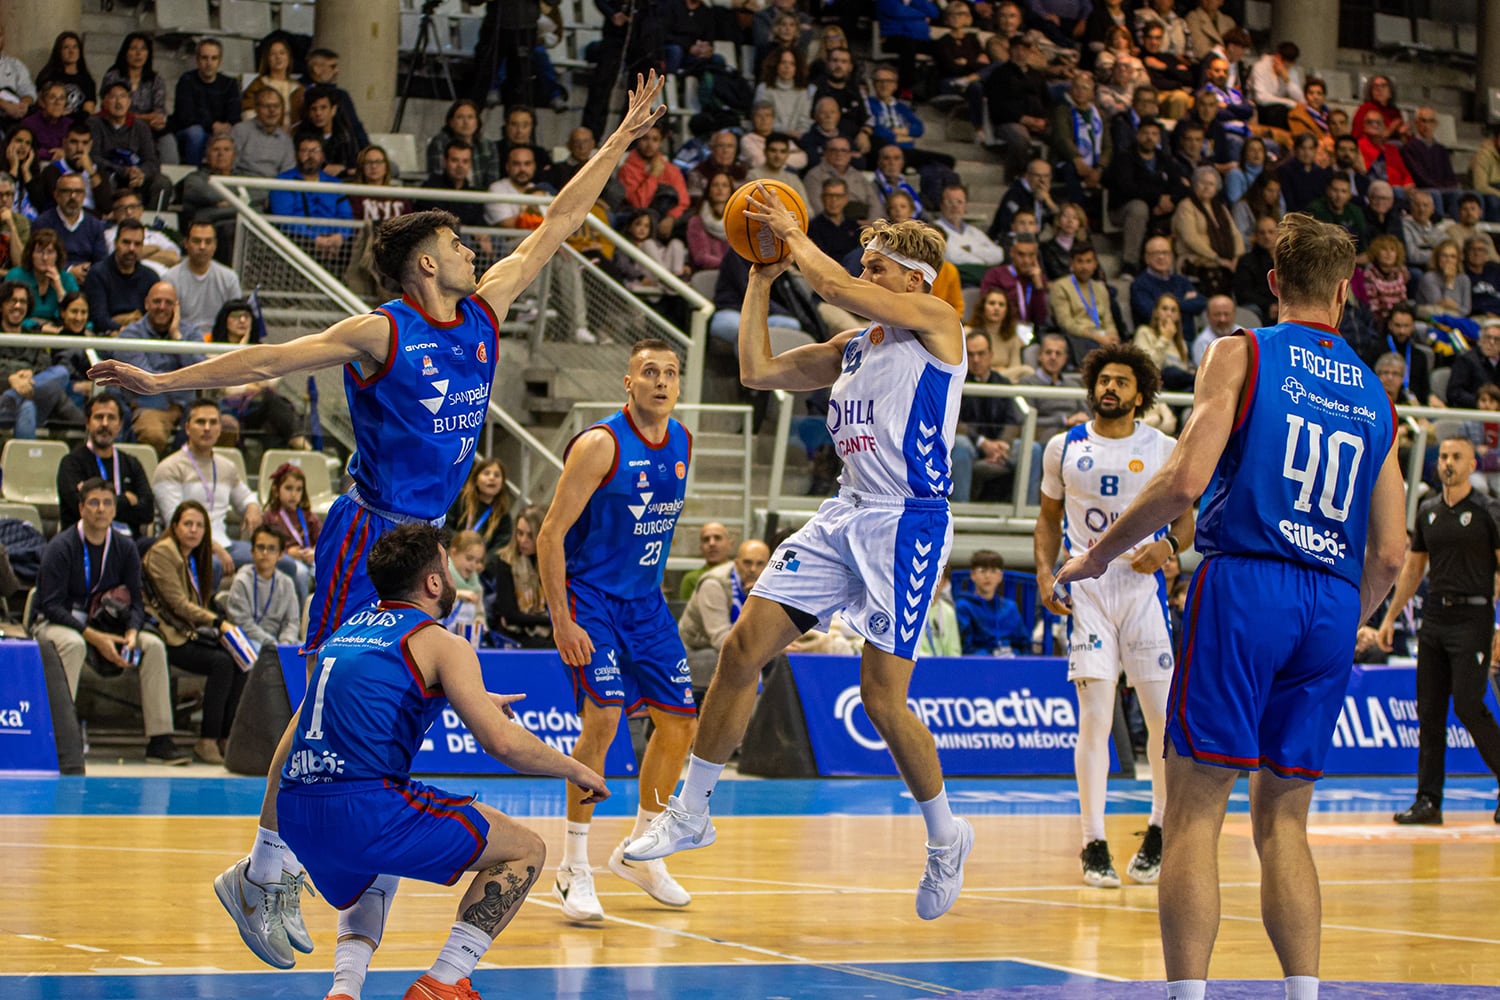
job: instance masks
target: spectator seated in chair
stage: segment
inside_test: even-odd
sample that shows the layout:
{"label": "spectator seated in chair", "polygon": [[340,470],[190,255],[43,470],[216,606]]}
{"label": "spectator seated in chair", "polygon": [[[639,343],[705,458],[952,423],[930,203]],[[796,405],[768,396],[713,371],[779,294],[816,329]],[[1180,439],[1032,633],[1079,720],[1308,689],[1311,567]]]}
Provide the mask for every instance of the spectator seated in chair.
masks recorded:
{"label": "spectator seated in chair", "polygon": [[92,661],[94,672],[113,676],[127,669],[138,672],[148,762],[185,765],[190,758],[172,742],[173,711],[167,654],[161,638],[142,629],[145,618],[141,559],[132,540],[111,530],[117,513],[112,485],[97,476],[79,483],[74,511],[75,528],[59,531],[44,549],[30,628],[37,641],[51,643],[62,662],[72,696],[76,694],[86,659]]}
{"label": "spectator seated in chair", "polygon": [[282,537],[265,523],[255,529],[251,539],[252,563],[238,568],[230,585],[227,618],[240,628],[257,652],[265,645],[294,645],[302,641],[300,601],[293,580],[276,567],[283,554]]}
{"label": "spectator seated in chair", "polygon": [[114,446],[124,423],[124,410],[119,400],[111,394],[103,393],[90,397],[85,406],[86,440],[61,460],[57,473],[57,487],[59,506],[59,531],[65,531],[77,522],[81,483],[100,477],[109,484],[114,496],[114,528],[137,539],[146,538],[155,523],[154,495],[151,484],[139,459]]}
{"label": "spectator seated in chair", "polygon": [[240,515],[242,535],[247,539],[263,519],[261,507],[249,486],[243,481],[238,466],[228,458],[213,451],[221,432],[218,403],[200,397],[189,405],[184,422],[187,442],[182,448],[163,459],[153,474],[153,488],[158,509],[175,511],[188,502],[203,507],[215,553],[222,559],[225,575],[233,574],[233,566],[251,562],[249,541],[231,541],[225,521],[231,507]]}
{"label": "spectator seated in chair", "polygon": [[733,625],[738,619],[745,601],[769,561],[771,552],[766,543],[756,539],[749,539],[739,545],[733,560],[722,561],[699,577],[679,621],[679,628],[688,659],[694,690],[706,689],[711,682],[721,648]]}
{"label": "spectator seated in chair", "polygon": [[[0,394],[0,428],[12,429],[15,437],[21,439],[35,439],[38,428],[52,423],[82,423],[82,415],[68,397],[70,373],[66,366],[52,364],[50,352],[45,348],[0,347],[0,375],[7,387]],[[0,282],[0,332],[23,334],[25,321],[34,301],[29,287],[17,281]]]}
{"label": "spectator seated in chair", "polygon": [[955,594],[955,604],[964,655],[1008,657],[1031,654],[1031,630],[1023,621],[1015,602],[1000,593],[1004,572],[1004,559],[999,553],[989,550],[978,550],[971,556],[970,575],[972,590]]}
{"label": "spectator seated in chair", "polygon": [[489,562],[494,580],[494,595],[490,607],[489,620],[496,631],[523,648],[553,649],[551,623],[536,561],[536,537],[542,521],[542,510],[536,507],[528,507],[517,514],[514,530],[508,541]]}

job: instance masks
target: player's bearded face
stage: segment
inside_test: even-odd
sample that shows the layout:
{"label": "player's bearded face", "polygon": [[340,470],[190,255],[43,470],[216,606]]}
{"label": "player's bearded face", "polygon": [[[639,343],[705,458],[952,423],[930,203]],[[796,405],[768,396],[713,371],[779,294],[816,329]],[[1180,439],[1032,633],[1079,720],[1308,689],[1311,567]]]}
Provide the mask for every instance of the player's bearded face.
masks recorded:
{"label": "player's bearded face", "polygon": [[456,589],[445,567],[440,575],[442,580],[442,591],[438,598],[439,614],[439,619],[446,619],[452,610],[457,598]]}

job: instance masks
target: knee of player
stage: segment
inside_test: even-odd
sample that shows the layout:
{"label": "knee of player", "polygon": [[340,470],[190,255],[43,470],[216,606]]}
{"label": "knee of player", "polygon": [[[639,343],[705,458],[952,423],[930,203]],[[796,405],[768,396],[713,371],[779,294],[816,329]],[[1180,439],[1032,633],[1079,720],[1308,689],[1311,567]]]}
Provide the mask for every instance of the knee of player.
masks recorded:
{"label": "knee of player", "polygon": [[691,743],[697,733],[698,719],[696,715],[681,715],[673,713],[660,712],[654,714],[653,723],[658,734],[673,743],[685,746]]}
{"label": "knee of player", "polygon": [[722,678],[719,683],[730,683],[737,686],[757,683],[764,664],[755,662],[755,652],[750,648],[752,641],[739,630],[731,630],[722,645],[715,673],[716,679]]}
{"label": "knee of player", "polygon": [[861,701],[866,714],[879,732],[897,724],[904,717],[910,714],[904,693],[893,690],[885,686],[879,686],[864,682],[861,686]]}

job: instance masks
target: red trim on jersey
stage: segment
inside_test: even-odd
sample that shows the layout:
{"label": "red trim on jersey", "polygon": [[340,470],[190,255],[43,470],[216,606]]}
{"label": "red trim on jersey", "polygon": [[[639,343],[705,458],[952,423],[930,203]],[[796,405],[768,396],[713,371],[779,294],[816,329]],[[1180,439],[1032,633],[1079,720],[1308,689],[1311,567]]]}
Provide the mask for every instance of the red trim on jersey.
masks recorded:
{"label": "red trim on jersey", "polygon": [[379,380],[392,368],[398,355],[398,329],[394,316],[384,308],[378,308],[375,313],[386,316],[390,327],[390,335],[387,359],[374,374],[367,378],[362,375],[357,362],[351,362],[344,366],[355,382],[358,389],[365,389]]}
{"label": "red trim on jersey", "polygon": [[1323,323],[1310,321],[1293,320],[1288,322],[1294,325],[1326,332],[1342,337],[1342,335],[1337,328]]}
{"label": "red trim on jersey", "polygon": [[[624,707],[623,698],[608,698],[597,693],[591,686],[586,678],[589,666],[577,666],[565,664],[572,675],[575,700],[576,701],[580,687],[591,701],[603,708]],[[632,706],[624,710],[627,715],[636,707]]]}
{"label": "red trim on jersey", "polygon": [[476,849],[457,871],[448,880],[445,884],[452,885],[463,875],[480,855],[485,847],[485,838],[480,835],[467,816],[460,812],[440,806],[436,803],[435,797],[426,798],[416,795],[403,785],[390,785],[401,795],[408,805],[419,811],[426,812],[438,817],[457,820],[475,841]]}
{"label": "red trim on jersey", "polygon": [[305,649],[314,650],[320,646],[333,627],[331,615],[334,607],[334,596],[340,588],[341,581],[352,575],[354,567],[346,558],[351,540],[358,528],[361,520],[367,516],[366,509],[361,506],[346,533],[334,565],[344,567],[342,574],[336,576],[333,584],[326,593],[319,630],[314,641],[310,638],[304,645]]}
{"label": "red trim on jersey", "polygon": [[470,296],[470,301],[474,302],[481,307],[484,313],[489,319],[492,327],[493,339],[492,344],[494,351],[495,361],[498,365],[498,350],[500,335],[500,321],[491,305],[482,297],[476,293]]}
{"label": "red trim on jersey", "polygon": [[1240,410],[1236,417],[1231,433],[1239,430],[1248,417],[1258,382],[1258,373],[1259,351],[1258,338],[1254,332],[1242,330],[1250,349],[1250,355],[1245,386],[1240,404]]}
{"label": "red trim on jersey", "polygon": [[1205,559],[1198,572],[1188,601],[1194,610],[1186,628],[1187,641],[1184,646],[1180,662],[1174,672],[1172,681],[1175,691],[1178,720],[1191,755],[1196,759],[1198,754],[1194,746],[1186,714],[1187,688],[1197,634],[1197,621],[1201,606],[1201,593],[1204,581],[1210,567],[1210,559]]}
{"label": "red trim on jersey", "polygon": [[339,595],[335,613],[336,618],[341,622],[343,618],[345,603],[347,599],[355,568],[361,563],[364,557],[370,533],[368,518],[362,529],[354,550],[349,560],[348,570],[343,579],[342,593]]}
{"label": "red trim on jersey", "polygon": [[620,449],[618,440],[612,428],[602,422],[590,426],[569,441],[564,450],[563,458],[565,463],[575,443],[583,436],[593,430],[598,429],[603,430],[608,433],[614,443],[614,455],[609,469],[597,486],[603,486],[609,483],[614,476],[618,468]]}
{"label": "red trim on jersey", "polygon": [[626,422],[642,443],[652,450],[660,450],[668,445],[670,438],[670,417],[661,442],[652,442],[642,434],[632,417],[627,403],[621,410]]}
{"label": "red trim on jersey", "polygon": [[460,325],[464,322],[464,318],[455,306],[455,319],[445,322],[436,320],[424,311],[421,305],[404,292],[400,300],[418,313],[424,321],[435,328],[444,329],[450,329]]}
{"label": "red trim on jersey", "polygon": [[337,910],[344,911],[350,909],[359,902],[363,895],[373,884],[373,882],[381,876],[377,875],[371,877],[369,881],[350,899],[344,902],[334,902],[325,895],[325,901],[328,901]]}
{"label": "red trim on jersey", "polygon": [[[406,665],[424,699],[428,699],[443,696],[443,692],[440,686],[429,688],[418,667],[410,650],[409,643],[412,637],[421,630],[439,624],[430,618],[427,621],[420,622],[402,636],[399,642],[402,655]],[[383,601],[381,607],[385,606]]]}

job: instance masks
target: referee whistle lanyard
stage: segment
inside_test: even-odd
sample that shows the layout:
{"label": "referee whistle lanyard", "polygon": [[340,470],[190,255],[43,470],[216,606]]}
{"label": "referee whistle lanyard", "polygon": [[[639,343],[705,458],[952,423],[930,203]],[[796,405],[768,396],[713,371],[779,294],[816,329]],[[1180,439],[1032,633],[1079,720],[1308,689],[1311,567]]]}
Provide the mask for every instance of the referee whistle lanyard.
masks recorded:
{"label": "referee whistle lanyard", "polygon": [[212,472],[212,485],[193,455],[190,446],[184,445],[183,451],[193,466],[204,489],[206,497],[206,505],[211,515],[213,510],[217,488],[217,464],[213,456],[210,457],[210,464]]}
{"label": "referee whistle lanyard", "polygon": [[1087,302],[1084,301],[1084,294],[1075,274],[1070,278],[1080,301],[1087,310],[1095,329],[1100,329],[1100,313],[1092,283],[1088,281],[1089,296]]}
{"label": "referee whistle lanyard", "polygon": [[[94,579],[88,545],[81,520],[77,525],[78,534],[82,544],[85,578],[87,593],[91,596],[95,588]],[[106,566],[113,534],[113,530],[107,530],[101,555],[101,562],[98,579],[102,579]]]}
{"label": "referee whistle lanyard", "polygon": [[101,477],[107,481],[112,479],[116,495],[123,495],[121,478],[119,450],[112,450],[112,456],[113,476],[107,471],[103,460],[95,450],[92,442],[88,442],[86,446],[95,459]]}
{"label": "referee whistle lanyard", "polygon": [[307,548],[308,529],[305,512],[299,507],[297,512],[301,530],[299,531],[297,526],[293,524],[284,507],[279,512],[280,519],[291,533],[298,547]]}
{"label": "referee whistle lanyard", "polygon": [[252,614],[254,623],[259,624],[268,612],[274,597],[277,582],[274,571],[268,591],[268,596],[264,605],[260,605],[258,594],[259,576],[258,572],[252,574],[253,587],[252,602]]}

